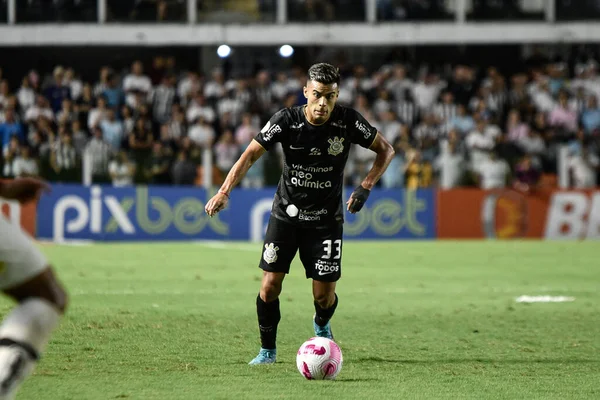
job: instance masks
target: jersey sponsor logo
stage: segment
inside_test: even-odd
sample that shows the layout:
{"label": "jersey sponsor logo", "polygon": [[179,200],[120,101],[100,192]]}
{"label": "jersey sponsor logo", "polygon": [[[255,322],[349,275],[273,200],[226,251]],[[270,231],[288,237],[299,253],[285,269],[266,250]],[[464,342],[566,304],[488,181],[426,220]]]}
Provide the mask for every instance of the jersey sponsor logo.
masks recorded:
{"label": "jersey sponsor logo", "polygon": [[337,127],[342,129],[346,129],[347,127],[347,126],[342,124],[342,122],[344,121],[340,120],[336,122],[331,122],[331,126]]}
{"label": "jersey sponsor logo", "polygon": [[261,129],[261,133],[263,133],[263,140],[266,142],[272,139],[275,134],[278,133],[282,132],[282,131],[281,127],[277,124],[273,124],[272,127],[270,121],[268,121],[266,125]]}
{"label": "jersey sponsor logo", "polygon": [[356,120],[355,127],[359,130],[364,134],[364,138],[367,139],[372,135],[372,132],[368,129],[366,125]]}
{"label": "jersey sponsor logo", "polygon": [[266,133],[269,130],[271,122],[269,120],[261,130],[260,132],[262,133]]}
{"label": "jersey sponsor logo", "polygon": [[340,264],[336,261],[328,261],[318,260],[315,264],[315,268],[317,272],[318,275],[321,276],[327,275],[339,272],[340,268]]}
{"label": "jersey sponsor logo", "polygon": [[313,173],[325,173],[333,171],[333,167],[305,167],[299,164],[292,164],[292,168],[289,172],[290,177],[290,181],[293,186],[317,189],[324,189],[333,187],[331,181],[313,180]]}
{"label": "jersey sponsor logo", "polygon": [[313,147],[310,152],[309,155],[312,156],[320,156],[321,154],[321,150],[319,148]]}
{"label": "jersey sponsor logo", "polygon": [[328,211],[325,209],[319,209],[321,210],[310,211],[304,210],[300,210],[299,214],[298,219],[304,221],[320,221],[321,219],[321,215],[327,215]]}
{"label": "jersey sponsor logo", "polygon": [[327,173],[333,171],[333,166],[325,167],[306,167],[300,164],[292,164],[292,169],[295,170],[303,171],[311,173]]}
{"label": "jersey sponsor logo", "polygon": [[290,124],[290,129],[298,130],[303,128],[301,127],[305,126],[304,125],[303,121],[302,123],[295,123],[291,125]]}
{"label": "jersey sponsor logo", "polygon": [[286,208],[286,213],[291,217],[295,217],[297,216],[299,211],[297,207],[295,205],[291,204]]}
{"label": "jersey sponsor logo", "polygon": [[265,245],[265,250],[263,254],[263,259],[269,264],[274,263],[277,259],[278,257],[277,252],[279,249],[279,247],[275,246],[274,243],[270,243]]}
{"label": "jersey sponsor logo", "polygon": [[[331,181],[318,181],[320,180],[313,181],[308,178],[304,179],[299,177],[292,177],[291,180],[292,185],[299,187],[303,187],[315,189],[321,189],[332,188],[332,184]],[[309,175],[311,174],[306,174]]]}
{"label": "jersey sponsor logo", "polygon": [[290,145],[290,149],[295,150],[301,150],[305,148],[303,147],[297,147]]}
{"label": "jersey sponsor logo", "polygon": [[328,151],[329,154],[334,156],[338,155],[343,152],[344,148],[343,144],[344,138],[340,138],[336,136],[332,139],[327,140],[330,144]]}

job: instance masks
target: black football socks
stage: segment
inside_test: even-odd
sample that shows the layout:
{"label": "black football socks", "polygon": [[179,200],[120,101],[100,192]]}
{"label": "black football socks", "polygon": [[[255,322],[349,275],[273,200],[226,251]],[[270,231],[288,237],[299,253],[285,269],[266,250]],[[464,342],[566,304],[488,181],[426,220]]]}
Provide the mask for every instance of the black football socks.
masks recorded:
{"label": "black football socks", "polygon": [[279,299],[266,303],[261,299],[259,294],[256,301],[257,307],[257,311],[261,342],[262,349],[276,349],[276,344],[277,327],[281,317]]}
{"label": "black football socks", "polygon": [[315,300],[314,304],[316,313],[315,320],[316,324],[323,327],[328,323],[332,317],[337,307],[338,303],[338,297],[335,293],[335,300],[332,306],[326,309],[321,308],[319,304]]}

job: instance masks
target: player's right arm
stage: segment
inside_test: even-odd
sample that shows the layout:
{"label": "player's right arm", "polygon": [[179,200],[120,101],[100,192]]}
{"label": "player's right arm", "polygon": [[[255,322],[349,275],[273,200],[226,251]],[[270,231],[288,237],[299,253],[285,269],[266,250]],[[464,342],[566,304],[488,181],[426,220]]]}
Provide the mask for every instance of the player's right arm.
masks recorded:
{"label": "player's right arm", "polygon": [[212,197],[206,205],[205,210],[208,215],[212,217],[212,216],[226,207],[229,198],[229,195],[233,188],[239,184],[245,176],[251,167],[266,151],[254,138],[252,141],[229,172],[224,182],[216,195]]}
{"label": "player's right arm", "polygon": [[257,141],[253,139],[247,148],[236,163],[234,165],[228,174],[224,182],[219,191],[229,195],[232,189],[239,184],[253,164],[267,151]]}
{"label": "player's right arm", "polygon": [[287,116],[286,112],[282,110],[273,115],[273,116],[253,140],[229,172],[225,180],[218,193],[210,199],[205,208],[206,213],[211,217],[226,207],[230,194],[234,187],[238,185],[245,176],[253,164],[268,150],[277,142],[281,141],[281,133],[283,132]]}

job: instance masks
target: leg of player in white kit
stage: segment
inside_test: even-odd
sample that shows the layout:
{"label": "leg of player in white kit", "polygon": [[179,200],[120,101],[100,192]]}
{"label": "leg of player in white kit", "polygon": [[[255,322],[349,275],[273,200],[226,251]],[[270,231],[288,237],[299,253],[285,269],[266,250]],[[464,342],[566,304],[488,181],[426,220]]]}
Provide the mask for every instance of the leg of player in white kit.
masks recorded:
{"label": "leg of player in white kit", "polygon": [[67,295],[55,277],[45,258],[26,234],[18,227],[10,223],[4,216],[0,216],[0,289],[19,303],[5,318],[0,326],[0,400],[13,399],[20,385],[26,377],[30,375],[40,356],[44,351],[53,332],[66,308]]}
{"label": "leg of player in white kit", "polygon": [[[31,238],[19,226],[11,223],[0,213],[0,290],[18,303],[9,314],[5,316],[0,326],[0,400],[13,400],[21,384],[32,372],[36,363],[45,349],[66,308],[67,296],[61,285],[55,277],[52,269]],[[8,182],[4,181],[0,182],[0,197],[22,202],[35,201],[42,191],[50,189],[45,183],[33,178],[23,178]]]}

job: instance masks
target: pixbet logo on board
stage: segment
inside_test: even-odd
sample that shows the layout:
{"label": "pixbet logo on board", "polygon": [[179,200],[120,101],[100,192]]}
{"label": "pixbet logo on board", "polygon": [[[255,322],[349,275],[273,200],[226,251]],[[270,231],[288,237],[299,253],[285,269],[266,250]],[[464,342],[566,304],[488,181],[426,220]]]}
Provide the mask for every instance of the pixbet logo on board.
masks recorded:
{"label": "pixbet logo on board", "polygon": [[600,239],[600,192],[594,192],[589,195],[583,192],[559,192],[552,195],[546,217],[544,237],[548,239]]}

